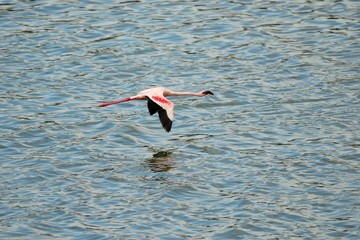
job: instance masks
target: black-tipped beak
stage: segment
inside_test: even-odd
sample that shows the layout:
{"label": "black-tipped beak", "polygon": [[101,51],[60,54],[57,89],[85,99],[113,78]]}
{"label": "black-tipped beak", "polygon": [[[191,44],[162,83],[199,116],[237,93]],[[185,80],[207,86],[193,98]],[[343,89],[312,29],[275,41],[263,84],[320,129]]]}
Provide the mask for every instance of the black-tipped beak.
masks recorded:
{"label": "black-tipped beak", "polygon": [[210,95],[214,95],[211,91],[207,90],[203,92],[205,95],[210,94]]}

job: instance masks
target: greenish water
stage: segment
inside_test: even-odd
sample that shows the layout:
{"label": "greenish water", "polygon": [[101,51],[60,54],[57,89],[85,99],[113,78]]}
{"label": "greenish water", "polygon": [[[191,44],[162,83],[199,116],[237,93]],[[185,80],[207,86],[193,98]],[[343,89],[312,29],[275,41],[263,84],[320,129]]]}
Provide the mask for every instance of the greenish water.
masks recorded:
{"label": "greenish water", "polygon": [[[0,238],[9,239],[357,239],[360,233],[360,154],[359,3],[355,1],[129,1],[9,1],[0,2],[0,126]],[[216,94],[205,98],[183,97],[171,98],[175,105],[175,120],[170,134],[163,130],[157,116],[149,116],[145,102],[131,102],[98,109],[99,103],[133,95],[142,90],[159,85],[178,91],[196,91],[209,89]]]}

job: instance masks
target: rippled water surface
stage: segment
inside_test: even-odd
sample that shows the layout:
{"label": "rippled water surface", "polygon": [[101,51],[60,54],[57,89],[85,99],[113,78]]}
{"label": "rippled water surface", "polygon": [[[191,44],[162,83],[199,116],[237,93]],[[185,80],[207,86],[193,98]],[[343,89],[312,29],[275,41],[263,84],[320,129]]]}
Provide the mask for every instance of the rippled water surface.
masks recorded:
{"label": "rippled water surface", "polygon": [[[360,81],[359,75],[360,37],[359,2],[347,0],[327,1],[215,1],[27,1],[1,0],[0,5],[0,125],[0,239],[11,239],[357,239],[360,233]],[[159,85],[178,91],[212,90],[216,95],[203,98],[189,97],[171,97],[175,105],[175,119],[171,133],[164,132],[157,117],[148,114],[145,102],[137,101],[101,108],[96,107],[99,103],[134,95],[141,90]]]}

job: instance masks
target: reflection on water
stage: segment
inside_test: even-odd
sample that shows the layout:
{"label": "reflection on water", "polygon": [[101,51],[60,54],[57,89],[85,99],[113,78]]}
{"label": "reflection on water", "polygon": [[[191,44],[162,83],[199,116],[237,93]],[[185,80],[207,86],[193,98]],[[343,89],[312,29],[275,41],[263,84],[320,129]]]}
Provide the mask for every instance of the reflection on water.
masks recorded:
{"label": "reflection on water", "polygon": [[173,162],[173,158],[172,154],[174,154],[170,151],[159,151],[159,152],[154,153],[152,158],[148,159],[145,161],[151,171],[156,172],[167,172],[174,168],[175,167],[175,163]]}

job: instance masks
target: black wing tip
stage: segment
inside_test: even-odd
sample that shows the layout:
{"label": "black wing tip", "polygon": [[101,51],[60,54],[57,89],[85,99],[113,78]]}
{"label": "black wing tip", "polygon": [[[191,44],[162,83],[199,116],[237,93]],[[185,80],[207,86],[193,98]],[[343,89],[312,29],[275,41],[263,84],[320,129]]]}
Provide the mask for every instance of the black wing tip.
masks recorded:
{"label": "black wing tip", "polygon": [[170,132],[172,127],[172,122],[171,120],[167,118],[167,119],[164,118],[159,120],[161,121],[163,127],[166,132]]}
{"label": "black wing tip", "polygon": [[160,111],[158,111],[159,115],[159,118],[162,125],[166,132],[170,132],[171,131],[172,123],[172,122],[167,115],[166,111],[164,110]]}
{"label": "black wing tip", "polygon": [[172,121],[168,122],[165,127],[164,125],[163,128],[164,128],[166,132],[170,132],[171,130],[172,125]]}

